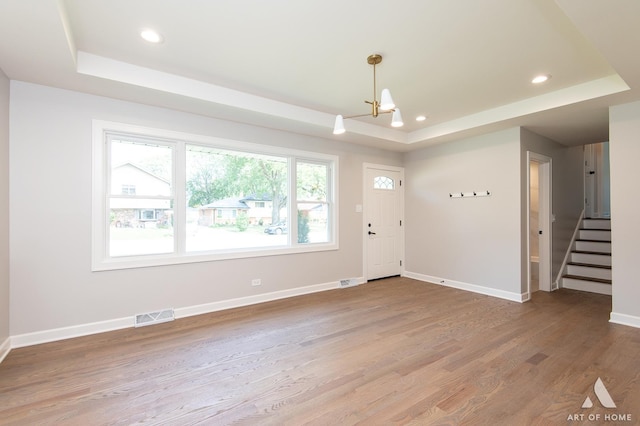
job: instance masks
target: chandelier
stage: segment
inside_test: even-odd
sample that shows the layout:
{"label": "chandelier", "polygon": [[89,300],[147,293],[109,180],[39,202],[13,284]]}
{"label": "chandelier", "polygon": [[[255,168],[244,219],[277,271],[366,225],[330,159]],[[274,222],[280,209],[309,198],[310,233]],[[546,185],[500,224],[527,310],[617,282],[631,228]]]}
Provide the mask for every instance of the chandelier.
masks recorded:
{"label": "chandelier", "polygon": [[364,102],[371,105],[372,107],[371,113],[347,116],[337,115],[334,126],[333,134],[340,134],[345,133],[344,119],[346,119],[369,116],[377,117],[380,114],[392,113],[392,119],[391,126],[396,127],[401,127],[403,123],[400,111],[395,105],[393,101],[389,90],[385,88],[381,91],[380,102],[376,98],[376,65],[382,62],[382,56],[378,54],[373,54],[367,57],[367,63],[373,66],[373,101],[369,101],[365,100]]}

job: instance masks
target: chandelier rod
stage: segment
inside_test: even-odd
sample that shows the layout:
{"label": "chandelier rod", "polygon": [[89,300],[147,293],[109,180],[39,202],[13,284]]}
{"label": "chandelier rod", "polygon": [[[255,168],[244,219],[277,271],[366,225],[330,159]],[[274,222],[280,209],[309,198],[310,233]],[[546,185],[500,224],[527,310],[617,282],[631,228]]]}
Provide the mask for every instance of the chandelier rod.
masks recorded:
{"label": "chandelier rod", "polygon": [[375,118],[378,114],[377,108],[376,89],[377,85],[376,84],[376,64],[377,64],[374,60],[373,67],[373,98],[374,112],[374,116]]}
{"label": "chandelier rod", "polygon": [[364,102],[372,105],[372,111],[371,115],[376,118],[379,114],[379,102],[377,101],[376,94],[377,87],[376,78],[376,65],[382,62],[382,56],[378,54],[371,54],[367,59],[368,64],[373,65],[373,101],[366,101]]}

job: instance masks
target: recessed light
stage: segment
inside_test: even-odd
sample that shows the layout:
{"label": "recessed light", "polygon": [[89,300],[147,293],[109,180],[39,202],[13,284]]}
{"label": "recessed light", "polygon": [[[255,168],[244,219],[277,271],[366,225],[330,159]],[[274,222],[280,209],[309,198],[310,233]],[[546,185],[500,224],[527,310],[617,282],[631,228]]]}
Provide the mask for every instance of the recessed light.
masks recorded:
{"label": "recessed light", "polygon": [[148,42],[153,43],[160,43],[163,41],[163,37],[157,32],[155,30],[149,29],[145,29],[140,32],[140,36],[145,40]]}
{"label": "recessed light", "polygon": [[426,120],[426,116],[422,115],[420,115],[416,117],[416,121],[421,122],[421,121],[425,121]]}
{"label": "recessed light", "polygon": [[534,84],[539,84],[545,82],[550,78],[551,78],[551,75],[547,74],[545,75],[539,75],[533,78],[531,82]]}

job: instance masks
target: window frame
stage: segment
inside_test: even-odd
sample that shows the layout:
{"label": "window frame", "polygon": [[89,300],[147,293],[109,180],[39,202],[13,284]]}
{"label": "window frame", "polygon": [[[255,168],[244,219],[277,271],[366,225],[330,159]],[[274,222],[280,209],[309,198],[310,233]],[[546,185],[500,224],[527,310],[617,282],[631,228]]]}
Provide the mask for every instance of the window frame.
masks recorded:
{"label": "window frame", "polygon": [[[92,271],[112,270],[255,257],[335,250],[339,249],[338,238],[338,180],[339,158],[335,155],[305,151],[275,146],[135,125],[101,120],[92,120]],[[288,158],[288,216],[287,220],[292,231],[297,230],[297,186],[296,165],[298,161],[324,164],[328,167],[327,178],[327,202],[329,206],[328,231],[328,242],[316,243],[297,243],[297,232],[290,232],[286,246],[270,247],[265,248],[255,247],[204,252],[186,252],[186,203],[174,202],[174,252],[166,254],[153,254],[130,256],[110,257],[108,248],[109,208],[108,202],[110,179],[110,160],[108,150],[108,135],[118,135],[128,138],[152,139],[174,147],[172,170],[173,175],[172,194],[175,200],[186,200],[186,145],[198,144],[233,152],[244,152],[256,154],[282,156]]]}

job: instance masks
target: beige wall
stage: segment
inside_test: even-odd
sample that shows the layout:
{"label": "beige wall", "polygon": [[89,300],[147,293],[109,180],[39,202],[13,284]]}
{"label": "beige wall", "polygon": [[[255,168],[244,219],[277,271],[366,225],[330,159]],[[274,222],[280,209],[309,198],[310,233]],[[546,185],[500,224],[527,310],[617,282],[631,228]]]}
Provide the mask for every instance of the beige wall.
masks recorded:
{"label": "beige wall", "polygon": [[[405,154],[406,180],[406,272],[411,276],[484,293],[515,300],[521,299],[527,291],[527,195],[527,150],[553,158],[552,211],[557,219],[552,226],[552,278],[558,274],[582,209],[582,147],[568,148],[525,129],[515,128],[508,130],[436,146]],[[475,191],[491,190],[491,197],[465,199],[450,199],[448,193]]]}
{"label": "beige wall", "polygon": [[8,351],[9,343],[10,330],[9,321],[10,317],[9,312],[10,285],[9,264],[9,172],[9,80],[0,69],[0,360],[2,359],[5,347]]}
{"label": "beige wall", "polygon": [[[5,166],[0,181],[0,207],[11,212],[11,224],[4,213],[0,227],[5,243],[0,250],[0,260],[5,266],[0,281],[0,343],[10,335],[19,336],[117,319],[168,307],[181,308],[226,301],[362,276],[362,215],[354,207],[362,202],[362,165],[366,162],[405,167],[406,191],[405,223],[406,227],[405,270],[420,277],[437,277],[503,297],[516,298],[526,291],[526,150],[553,157],[553,211],[557,218],[553,226],[553,275],[558,271],[582,207],[582,147],[566,148],[524,129],[516,128],[402,154],[293,134],[20,82],[11,82],[11,151],[7,151],[8,127],[8,80],[0,75],[0,160]],[[340,161],[340,250],[334,251],[91,273],[91,119],[100,119],[339,155]],[[636,200],[626,196],[640,177],[633,160],[640,152],[634,135],[640,134],[640,103],[612,108],[611,170],[614,237],[614,313],[639,320],[637,273],[634,256],[638,228],[633,222]],[[491,190],[492,196],[472,199],[449,199],[449,192]],[[10,158],[10,200],[7,191],[8,154]],[[251,279],[261,277],[262,287],[251,287]],[[9,252],[11,261],[10,298],[9,293]],[[8,226],[10,230],[9,251],[6,246]],[[33,206],[50,206],[44,210]]]}
{"label": "beige wall", "polygon": [[[410,276],[441,280],[462,288],[469,287],[482,292],[515,299],[521,296],[520,219],[520,132],[518,128],[431,147],[405,155],[406,201],[406,269]],[[449,192],[490,191],[492,196],[467,199],[450,199]]]}
{"label": "beige wall", "polygon": [[[401,154],[282,132],[78,93],[13,81],[11,85],[11,246],[11,336],[116,319],[165,308],[181,308],[332,282],[342,279],[362,277],[362,213],[356,212],[355,204],[362,204],[362,164],[368,162],[401,166]],[[91,133],[92,119],[106,120],[333,154],[339,155],[339,250],[334,251],[99,272],[91,272]],[[253,278],[262,278],[262,287],[251,287]]]}
{"label": "beige wall", "polygon": [[612,248],[613,302],[612,321],[640,327],[640,264],[638,260],[640,236],[639,214],[640,210],[640,202],[636,194],[640,180],[640,168],[637,163],[640,158],[640,102],[610,108],[610,166],[611,200]]}

